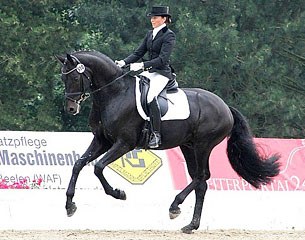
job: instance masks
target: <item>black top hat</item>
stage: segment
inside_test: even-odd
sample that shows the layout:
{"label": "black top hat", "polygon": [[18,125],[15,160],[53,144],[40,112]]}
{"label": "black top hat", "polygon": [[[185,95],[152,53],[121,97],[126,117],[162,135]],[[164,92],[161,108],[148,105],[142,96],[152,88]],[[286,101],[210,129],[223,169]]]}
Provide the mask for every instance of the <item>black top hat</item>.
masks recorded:
{"label": "black top hat", "polygon": [[148,17],[155,16],[166,16],[171,17],[171,15],[169,13],[169,7],[167,6],[153,6],[152,9],[151,13],[148,13],[147,15]]}

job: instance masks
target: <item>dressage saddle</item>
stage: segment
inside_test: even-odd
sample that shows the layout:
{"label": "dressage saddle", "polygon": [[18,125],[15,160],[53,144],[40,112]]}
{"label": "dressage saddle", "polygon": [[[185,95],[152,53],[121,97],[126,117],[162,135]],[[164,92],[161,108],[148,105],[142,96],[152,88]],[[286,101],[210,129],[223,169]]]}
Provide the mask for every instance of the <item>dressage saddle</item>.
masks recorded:
{"label": "dressage saddle", "polygon": [[[173,73],[173,77],[168,83],[165,88],[161,91],[157,98],[157,99],[160,109],[161,116],[164,116],[168,110],[168,102],[167,93],[174,93],[178,91],[178,84],[176,80],[176,74]],[[139,88],[141,94],[140,99],[142,107],[146,115],[148,116],[149,114],[147,99],[147,95],[149,90],[150,84],[150,79],[144,76],[140,75],[138,77],[140,78],[139,85],[140,90]]]}

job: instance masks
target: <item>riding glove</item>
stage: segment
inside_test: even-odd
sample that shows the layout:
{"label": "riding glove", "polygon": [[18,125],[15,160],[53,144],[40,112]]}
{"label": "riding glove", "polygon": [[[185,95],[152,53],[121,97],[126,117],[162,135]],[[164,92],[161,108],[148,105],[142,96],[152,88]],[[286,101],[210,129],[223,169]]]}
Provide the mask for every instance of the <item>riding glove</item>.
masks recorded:
{"label": "riding glove", "polygon": [[121,67],[121,68],[125,66],[126,64],[124,60],[120,60],[118,61],[116,60],[115,62],[117,66]]}
{"label": "riding glove", "polygon": [[135,71],[144,70],[144,63],[142,62],[138,63],[131,63],[130,65],[130,69],[131,71]]}

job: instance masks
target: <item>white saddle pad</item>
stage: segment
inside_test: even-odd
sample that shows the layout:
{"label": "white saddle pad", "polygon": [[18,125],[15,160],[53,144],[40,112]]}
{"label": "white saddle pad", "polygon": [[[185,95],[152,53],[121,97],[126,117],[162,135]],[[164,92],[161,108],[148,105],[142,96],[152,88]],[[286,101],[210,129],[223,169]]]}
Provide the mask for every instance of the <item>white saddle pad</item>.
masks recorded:
{"label": "white saddle pad", "polygon": [[[168,110],[166,114],[161,118],[162,121],[167,120],[183,120],[188,118],[190,114],[189,104],[186,95],[184,91],[178,88],[178,91],[174,93],[167,93],[167,97],[170,101],[168,103]],[[136,95],[136,103],[137,109],[141,117],[145,120],[149,120],[149,116],[146,115],[142,107],[140,100],[140,96],[139,83],[140,79],[136,76],[136,87],[135,91]]]}

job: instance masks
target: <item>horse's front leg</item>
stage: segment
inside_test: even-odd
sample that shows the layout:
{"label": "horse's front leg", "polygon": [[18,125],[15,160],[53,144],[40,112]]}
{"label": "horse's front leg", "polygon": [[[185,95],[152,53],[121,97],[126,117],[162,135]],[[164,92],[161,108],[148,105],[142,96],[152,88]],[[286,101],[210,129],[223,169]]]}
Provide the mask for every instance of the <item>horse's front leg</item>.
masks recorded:
{"label": "horse's front leg", "polygon": [[76,161],[73,167],[72,174],[67,191],[66,192],[67,199],[66,200],[66,206],[65,206],[67,213],[68,217],[73,216],[77,208],[74,202],[73,203],[73,199],[75,192],[75,188],[77,180],[78,177],[80,172],[85,165],[94,160],[109,149],[109,145],[106,141],[104,142],[99,137],[99,139],[95,136],[90,145],[86,151],[82,156],[81,158]]}
{"label": "horse's front leg", "polygon": [[107,152],[95,165],[95,169],[94,172],[100,181],[104,189],[106,194],[111,196],[117,199],[126,200],[126,196],[125,192],[119,189],[113,189],[110,185],[105,178],[103,174],[103,171],[106,166],[119,158],[131,150],[132,150],[129,145],[128,145],[123,141],[117,141]]}

